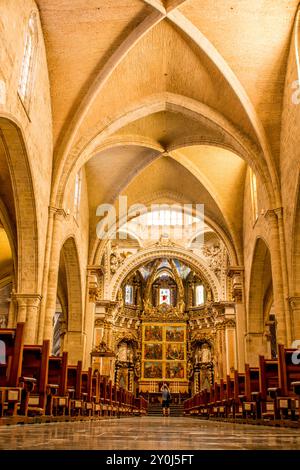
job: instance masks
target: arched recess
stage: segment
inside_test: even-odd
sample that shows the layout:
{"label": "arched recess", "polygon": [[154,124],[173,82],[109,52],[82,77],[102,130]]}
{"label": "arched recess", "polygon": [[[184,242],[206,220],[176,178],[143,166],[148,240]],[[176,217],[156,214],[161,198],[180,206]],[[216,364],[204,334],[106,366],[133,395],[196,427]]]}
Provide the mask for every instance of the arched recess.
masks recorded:
{"label": "arched recess", "polygon": [[271,261],[271,256],[270,251],[266,243],[262,238],[257,238],[253,254],[250,279],[247,315],[247,324],[246,345],[247,361],[252,365],[257,365],[259,353],[270,358],[271,352],[270,318],[269,317],[273,300],[273,287]]}
{"label": "arched recess", "polygon": [[67,323],[64,326],[65,332],[63,346],[64,350],[69,352],[68,359],[69,363],[75,363],[79,360],[82,360],[83,348],[83,338],[82,334],[83,326],[83,302],[82,283],[78,251],[74,237],[69,237],[64,243],[61,250],[59,273],[59,279],[57,295],[61,303],[66,304],[62,306],[65,312],[63,321]]}
{"label": "arched recess", "polygon": [[160,246],[156,245],[156,246],[148,248],[139,252],[135,255],[130,256],[121,266],[114,275],[111,280],[108,293],[108,299],[116,300],[118,291],[126,277],[127,277],[129,273],[135,270],[141,265],[157,258],[168,258],[173,259],[175,258],[185,263],[197,272],[201,273],[209,286],[211,287],[214,299],[216,302],[222,300],[222,290],[218,279],[208,266],[204,260],[185,249],[175,246]]}
{"label": "arched recess", "polygon": [[15,223],[17,235],[17,248],[16,248],[18,260],[17,265],[16,290],[18,294],[35,294],[39,292],[39,269],[38,256],[39,252],[38,241],[38,233],[35,198],[32,177],[25,142],[20,127],[8,117],[0,116],[0,133],[1,147],[3,148],[9,170],[12,189],[13,194]]}
{"label": "arched recess", "polygon": [[12,301],[12,294],[16,288],[17,259],[16,246],[16,236],[10,218],[0,194],[0,328],[15,326],[15,317],[14,304]]}

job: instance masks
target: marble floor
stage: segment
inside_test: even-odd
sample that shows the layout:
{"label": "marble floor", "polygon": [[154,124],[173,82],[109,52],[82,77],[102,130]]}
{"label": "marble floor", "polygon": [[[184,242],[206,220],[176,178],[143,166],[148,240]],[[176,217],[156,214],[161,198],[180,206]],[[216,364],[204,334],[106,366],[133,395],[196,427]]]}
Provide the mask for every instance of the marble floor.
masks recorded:
{"label": "marble floor", "polygon": [[7,450],[101,450],[136,450],[140,449],[151,450],[245,450],[259,449],[300,450],[300,433],[298,429],[276,428],[204,421],[188,418],[143,417],[143,418],[104,419],[100,421],[19,425],[0,427],[0,450]]}

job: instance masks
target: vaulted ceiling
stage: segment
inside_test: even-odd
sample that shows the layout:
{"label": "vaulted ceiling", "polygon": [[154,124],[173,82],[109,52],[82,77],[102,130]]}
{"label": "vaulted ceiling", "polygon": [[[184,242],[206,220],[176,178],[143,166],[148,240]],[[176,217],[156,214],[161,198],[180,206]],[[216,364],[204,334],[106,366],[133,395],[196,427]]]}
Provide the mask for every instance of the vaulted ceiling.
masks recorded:
{"label": "vaulted ceiling", "polygon": [[253,167],[276,186],[276,173],[279,161],[279,142],[286,63],[298,0],[219,0],[89,0],[37,0],[44,32],[50,77],[55,151],[54,176],[69,173],[79,160],[86,165],[86,173],[92,232],[95,225],[95,208],[102,202],[113,202],[119,194],[127,194],[131,202],[143,202],[158,195],[176,193],[188,202],[205,203],[207,214],[239,243],[242,236],[243,199],[247,160],[252,148],[258,161]]}

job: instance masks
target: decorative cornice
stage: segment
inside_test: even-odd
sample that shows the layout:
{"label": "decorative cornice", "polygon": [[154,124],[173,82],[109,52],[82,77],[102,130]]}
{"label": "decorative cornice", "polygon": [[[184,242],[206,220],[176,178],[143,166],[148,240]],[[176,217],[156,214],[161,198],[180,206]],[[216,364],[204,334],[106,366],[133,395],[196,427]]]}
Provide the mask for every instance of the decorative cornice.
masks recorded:
{"label": "decorative cornice", "polygon": [[104,271],[102,266],[100,265],[88,265],[87,268],[88,273],[91,274],[99,275],[100,274],[101,276],[104,275]]}

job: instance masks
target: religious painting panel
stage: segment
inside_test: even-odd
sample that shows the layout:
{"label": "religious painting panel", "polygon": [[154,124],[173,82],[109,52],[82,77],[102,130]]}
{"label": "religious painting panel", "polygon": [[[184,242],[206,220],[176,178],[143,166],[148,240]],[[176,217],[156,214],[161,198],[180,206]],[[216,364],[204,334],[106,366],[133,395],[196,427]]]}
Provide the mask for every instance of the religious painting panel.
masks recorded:
{"label": "religious painting panel", "polygon": [[166,365],[166,378],[169,379],[184,379],[185,377],[185,363],[183,362],[167,362]]}
{"label": "religious painting panel", "polygon": [[169,342],[184,342],[185,340],[185,327],[181,326],[168,326],[166,329],[166,341]]}
{"label": "religious painting panel", "polygon": [[156,325],[147,325],[146,327],[145,325],[144,340],[145,341],[151,341],[149,342],[158,341],[162,341],[162,326]]}
{"label": "religious painting panel", "polygon": [[183,360],[185,359],[184,354],[185,350],[184,345],[183,343],[170,343],[166,345],[166,359],[169,360]]}
{"label": "religious painting panel", "polygon": [[144,362],[144,377],[147,378],[156,379],[160,379],[163,377],[162,362],[154,362],[146,361],[148,362]]}
{"label": "religious painting panel", "polygon": [[162,344],[158,343],[147,343],[145,344],[144,353],[144,358],[147,359],[158,360],[162,360]]}

